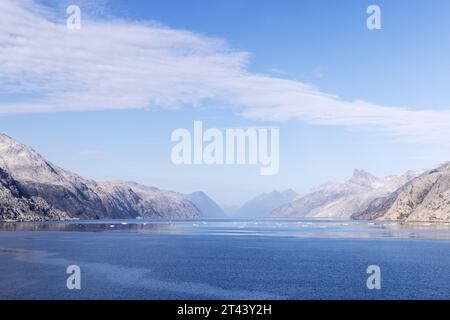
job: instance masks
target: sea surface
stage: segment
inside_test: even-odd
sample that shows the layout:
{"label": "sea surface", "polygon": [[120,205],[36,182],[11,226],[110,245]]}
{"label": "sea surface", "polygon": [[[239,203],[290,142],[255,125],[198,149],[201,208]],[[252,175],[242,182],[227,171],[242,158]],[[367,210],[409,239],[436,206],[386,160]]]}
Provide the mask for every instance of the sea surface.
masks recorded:
{"label": "sea surface", "polygon": [[[450,299],[450,224],[377,222],[317,219],[229,220],[161,221],[139,220],[84,221],[36,223],[0,223],[0,299]],[[78,265],[81,271],[81,290],[68,290],[66,283],[69,276],[66,272],[68,265]],[[369,290],[366,283],[369,276],[366,271],[369,265],[379,266],[381,271],[381,289]]]}

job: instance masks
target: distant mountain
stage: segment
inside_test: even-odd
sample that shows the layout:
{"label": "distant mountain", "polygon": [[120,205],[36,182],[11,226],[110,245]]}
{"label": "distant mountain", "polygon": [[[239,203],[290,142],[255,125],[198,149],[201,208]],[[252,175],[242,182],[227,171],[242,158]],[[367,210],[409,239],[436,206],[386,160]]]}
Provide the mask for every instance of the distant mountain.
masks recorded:
{"label": "distant mountain", "polygon": [[225,218],[226,216],[224,212],[219,205],[206,194],[201,191],[199,191],[186,195],[185,198],[195,205],[201,213],[203,218]]}
{"label": "distant mountain", "polygon": [[337,217],[348,218],[354,214],[363,210],[376,198],[386,196],[393,192],[420,173],[409,172],[401,176],[393,176],[383,179],[378,178],[362,170],[355,170],[352,177],[343,182],[337,183],[330,183],[321,186],[299,197],[294,201],[283,206],[273,211],[271,216],[282,217]]}
{"label": "distant mountain", "polygon": [[240,207],[235,216],[244,217],[265,217],[269,215],[273,210],[281,206],[294,200],[298,195],[296,192],[291,189],[289,189],[282,192],[276,190],[270,193],[264,193],[250,200]]}
{"label": "distant mountain", "polygon": [[352,215],[352,219],[372,219],[395,220],[418,221],[450,221],[450,163],[446,163],[435,169],[426,172],[412,179],[395,191],[383,197],[379,197],[370,202],[366,209]]}
{"label": "distant mountain", "polygon": [[[85,219],[108,218],[133,218],[137,217],[154,218],[198,218],[202,216],[198,208],[182,195],[174,192],[165,191],[131,182],[99,182],[85,179],[73,173],[64,170],[46,160],[34,150],[16,141],[4,134],[0,134],[0,167],[3,177],[2,188],[4,197],[1,203],[0,220],[47,220],[73,218]],[[30,207],[27,214],[26,206]]]}

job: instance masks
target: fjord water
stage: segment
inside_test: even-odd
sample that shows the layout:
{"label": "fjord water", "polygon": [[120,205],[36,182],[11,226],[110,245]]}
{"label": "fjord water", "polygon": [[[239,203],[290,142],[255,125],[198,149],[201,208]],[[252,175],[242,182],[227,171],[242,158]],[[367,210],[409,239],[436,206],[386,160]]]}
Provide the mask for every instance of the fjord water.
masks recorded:
{"label": "fjord water", "polygon": [[[446,299],[450,298],[450,226],[446,224],[405,224],[393,222],[377,222],[330,220],[225,220],[179,221],[114,220],[106,221],[27,223],[0,223],[0,299]],[[368,290],[366,284],[368,276],[366,270],[369,265],[378,265],[381,269],[381,290]],[[78,265],[81,269],[81,290],[68,290],[66,268],[70,265]]]}

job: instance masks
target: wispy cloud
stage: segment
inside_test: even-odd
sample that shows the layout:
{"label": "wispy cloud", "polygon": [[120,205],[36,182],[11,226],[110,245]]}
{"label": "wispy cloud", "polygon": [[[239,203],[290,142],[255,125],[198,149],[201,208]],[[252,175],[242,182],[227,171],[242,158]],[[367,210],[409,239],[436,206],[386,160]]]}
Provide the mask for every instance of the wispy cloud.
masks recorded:
{"label": "wispy cloud", "polygon": [[223,39],[206,37],[189,31],[172,29],[154,22],[140,23],[114,19],[97,19],[90,17],[83,20],[81,30],[69,31],[54,12],[29,0],[1,0],[0,5],[0,95],[15,95],[27,97],[22,100],[0,99],[0,113],[52,112],[56,111],[143,108],[176,108],[200,105],[207,101],[216,100],[237,108],[242,116],[264,121],[285,121],[293,119],[300,119],[312,124],[344,126],[389,134],[397,140],[450,145],[450,112],[433,110],[414,110],[403,107],[383,106],[363,101],[348,101],[321,91],[310,85],[295,81],[249,72],[246,66],[251,54],[231,49]]}

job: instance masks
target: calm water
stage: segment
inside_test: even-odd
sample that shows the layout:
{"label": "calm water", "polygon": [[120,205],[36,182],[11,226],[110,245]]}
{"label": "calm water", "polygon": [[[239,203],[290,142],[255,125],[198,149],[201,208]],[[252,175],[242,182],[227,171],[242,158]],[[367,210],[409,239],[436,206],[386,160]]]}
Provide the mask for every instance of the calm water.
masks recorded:
{"label": "calm water", "polygon": [[[306,220],[172,221],[118,220],[59,223],[0,223],[0,299],[7,299],[398,299],[450,299],[450,225],[420,224],[377,223],[334,220]],[[67,290],[66,285],[66,267],[74,264],[81,267],[81,290]],[[381,267],[382,290],[368,290],[366,268],[374,264]]]}

